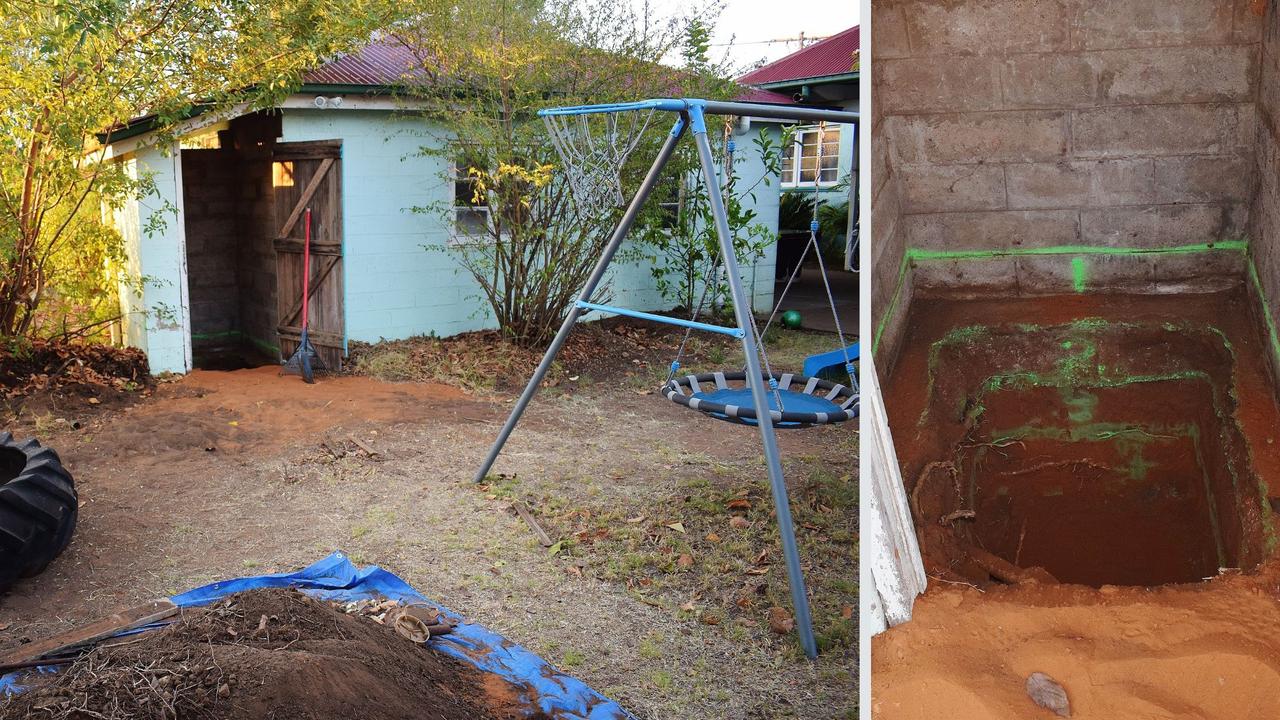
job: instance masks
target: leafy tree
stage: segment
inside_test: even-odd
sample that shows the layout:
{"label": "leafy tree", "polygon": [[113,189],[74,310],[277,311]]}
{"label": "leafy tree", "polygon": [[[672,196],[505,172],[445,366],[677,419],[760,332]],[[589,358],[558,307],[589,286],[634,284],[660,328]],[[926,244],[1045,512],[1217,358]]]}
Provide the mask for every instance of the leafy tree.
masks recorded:
{"label": "leafy tree", "polygon": [[[269,106],[298,84],[302,70],[354,42],[367,39],[372,30],[391,19],[391,0],[60,0],[55,2],[0,1],[0,109],[0,320],[0,336],[13,336],[65,328],[65,314],[86,308],[101,315],[104,297],[115,293],[101,273],[103,265],[120,260],[120,239],[103,223],[98,203],[111,207],[149,190],[149,178],[132,177],[106,154],[105,144],[132,118],[147,114],[163,138],[179,121],[199,112],[219,112],[243,103],[252,109]],[[59,317],[41,317],[44,303]]]}
{"label": "leafy tree", "polygon": [[[702,172],[695,148],[681,147],[671,165],[665,192],[674,201],[646,212],[637,230],[637,241],[626,254],[629,259],[648,265],[658,290],[666,300],[691,315],[703,305],[728,295],[722,274],[714,271],[721,264],[721,252]],[[735,139],[727,126],[713,147],[713,154],[724,159],[721,171],[721,188],[736,257],[740,264],[754,263],[777,238],[769,225],[761,221],[752,207],[761,188],[770,184],[780,171],[782,152],[787,139],[778,143],[765,128],[744,143],[742,138]],[[760,157],[763,172],[748,186],[741,185],[738,168],[746,161],[745,152]],[[726,148],[731,139],[736,147],[730,163]]]}
{"label": "leafy tree", "polygon": [[[616,102],[680,94],[722,97],[729,88],[707,66],[681,71],[661,63],[684,50],[689,32],[705,39],[716,9],[695,9],[689,17],[659,18],[611,0],[498,0],[461,5],[448,15],[418,14],[396,28],[393,35],[419,59],[404,86],[421,114],[441,127],[420,152],[443,158],[458,174],[462,202],[486,207],[470,232],[460,232],[449,248],[479,285],[504,336],[523,345],[545,344],[555,332],[600,255],[620,211],[580,212],[561,176],[560,163],[537,111],[548,106]],[[652,130],[622,172],[625,186],[633,188],[669,125],[657,115]],[[439,203],[417,209],[455,223],[453,204]]]}

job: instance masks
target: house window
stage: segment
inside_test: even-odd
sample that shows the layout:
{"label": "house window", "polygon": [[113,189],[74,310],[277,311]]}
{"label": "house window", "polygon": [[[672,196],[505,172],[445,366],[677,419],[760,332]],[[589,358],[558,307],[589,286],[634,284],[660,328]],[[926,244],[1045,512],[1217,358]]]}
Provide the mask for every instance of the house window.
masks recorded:
{"label": "house window", "polygon": [[677,228],[686,190],[684,178],[669,174],[655,189],[654,195],[657,202],[659,221],[659,226],[664,230],[673,230]]}
{"label": "house window", "polygon": [[477,193],[476,181],[469,172],[472,167],[461,160],[456,160],[454,166],[454,194],[453,207],[455,226],[455,231],[458,236],[476,237],[485,235],[488,231],[489,223],[489,203],[485,193]]}
{"label": "house window", "polygon": [[[819,186],[834,186],[838,180],[839,155],[841,128],[837,125],[828,125],[822,127],[814,126],[798,128],[795,133],[793,146],[783,155],[781,185],[785,187],[813,186],[816,176]],[[821,135],[821,153],[819,153],[819,141]],[[822,162],[819,168],[819,154]]]}

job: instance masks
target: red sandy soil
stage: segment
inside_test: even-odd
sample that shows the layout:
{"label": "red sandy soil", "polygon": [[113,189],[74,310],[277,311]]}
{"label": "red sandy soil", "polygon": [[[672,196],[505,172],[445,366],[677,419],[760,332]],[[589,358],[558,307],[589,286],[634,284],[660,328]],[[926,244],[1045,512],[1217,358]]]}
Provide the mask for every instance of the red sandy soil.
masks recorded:
{"label": "red sandy soil", "polygon": [[[1053,712],[1036,706],[1024,691],[1028,675],[1042,671],[1063,685],[1071,702],[1071,717],[1113,720],[1167,718],[1280,718],[1280,560],[1273,555],[1251,572],[1226,572],[1210,581],[1152,588],[1029,583],[1014,586],[972,581],[936,553],[925,553],[930,589],[916,602],[913,620],[876,637],[872,643],[872,716],[880,720],[1054,718]],[[887,384],[886,402],[908,485],[941,450],[928,428],[917,423],[926,400],[927,346],[948,329],[974,323],[1027,322],[1050,324],[1097,316],[1127,320],[1203,321],[1224,331],[1236,355],[1231,379],[1239,402],[1234,417],[1248,443],[1253,469],[1274,496],[1280,491],[1280,414],[1265,363],[1266,340],[1251,312],[1252,300],[1242,291],[1211,295],[1155,298],[1082,296],[1032,299],[922,301],[914,307],[904,351]]]}
{"label": "red sandy soil", "polygon": [[[87,585],[109,587],[122,581],[119,558],[146,558],[156,554],[156,533],[173,524],[173,503],[204,509],[226,505],[228,489],[219,483],[232,468],[277,457],[282,448],[322,443],[340,444],[357,435],[368,439],[369,430],[399,423],[431,421],[488,429],[503,418],[503,406],[470,397],[454,387],[429,383],[388,383],[360,376],[326,376],[310,385],[295,377],[280,377],[277,366],[227,372],[196,371],[175,382],[163,382],[136,404],[107,410],[81,404],[67,408],[66,418],[82,425],[73,433],[65,423],[53,434],[32,428],[12,428],[17,436],[35,435],[58,452],[80,481],[81,514],[74,552],[86,561],[59,564],[66,576],[59,586],[68,596]],[[0,608],[20,618],[45,616],[50,601],[64,601],[63,592],[37,591],[28,582],[3,597]],[[83,608],[89,615],[111,612],[113,605]],[[237,558],[242,548],[218,547],[217,552]],[[0,648],[21,639],[0,632]]]}

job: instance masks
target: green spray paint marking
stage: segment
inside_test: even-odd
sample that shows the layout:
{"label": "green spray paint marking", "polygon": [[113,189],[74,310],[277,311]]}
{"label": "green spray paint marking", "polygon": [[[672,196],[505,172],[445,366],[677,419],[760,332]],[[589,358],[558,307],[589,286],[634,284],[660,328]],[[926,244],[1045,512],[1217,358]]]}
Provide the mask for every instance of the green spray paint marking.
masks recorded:
{"label": "green spray paint marking", "polygon": [[910,248],[905,253],[909,259],[918,261],[925,260],[986,259],[1027,256],[1083,255],[1107,255],[1112,256],[1139,255],[1183,254],[1219,251],[1246,252],[1248,247],[1246,240],[1226,240],[1217,242],[1153,248],[1135,248],[1077,245],[1066,245],[1037,248],[1015,248],[984,250],[933,250]]}
{"label": "green spray paint marking", "polygon": [[1250,278],[1260,303],[1269,336],[1274,361],[1280,362],[1280,334],[1277,330],[1277,326],[1252,256],[1248,260],[1248,270]]}
{"label": "green spray paint marking", "polygon": [[1078,293],[1084,292],[1086,285],[1086,267],[1084,258],[1078,256],[1072,258],[1071,262],[1073,283],[1073,289]]}
{"label": "green spray paint marking", "polygon": [[[1248,242],[1244,240],[1225,240],[1220,242],[1194,244],[1160,248],[1133,248],[1069,245],[1038,248],[1021,248],[986,250],[930,250],[918,248],[907,248],[904,252],[898,271],[894,291],[889,303],[878,323],[872,341],[872,353],[878,352],[882,338],[899,304],[912,262],[948,260],[989,260],[1002,258],[1026,256],[1075,256],[1098,255],[1122,256],[1155,255],[1167,254],[1173,255],[1215,252],[1235,252],[1248,253]],[[1268,310],[1267,314],[1276,356],[1280,360],[1280,339]],[[1250,258],[1250,265],[1256,286],[1261,287]]]}
{"label": "green spray paint marking", "polygon": [[237,339],[248,342],[263,351],[270,355],[277,355],[281,352],[278,347],[269,343],[250,336],[243,332],[238,330],[225,331],[206,333],[191,333],[191,340],[226,340]]}

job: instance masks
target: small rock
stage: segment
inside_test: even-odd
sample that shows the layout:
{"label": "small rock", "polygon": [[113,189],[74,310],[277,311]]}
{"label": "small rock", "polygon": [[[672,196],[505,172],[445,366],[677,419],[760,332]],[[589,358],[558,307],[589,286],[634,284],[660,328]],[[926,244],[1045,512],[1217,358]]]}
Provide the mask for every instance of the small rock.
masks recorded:
{"label": "small rock", "polygon": [[1070,710],[1068,697],[1065,688],[1046,674],[1039,672],[1034,672],[1028,678],[1026,684],[1026,691],[1030,698],[1039,706],[1050,710],[1059,716],[1065,718],[1070,717]]}
{"label": "small rock", "polygon": [[229,697],[231,694],[231,690],[230,685],[224,682],[218,687],[217,692],[217,696],[224,699]]}

